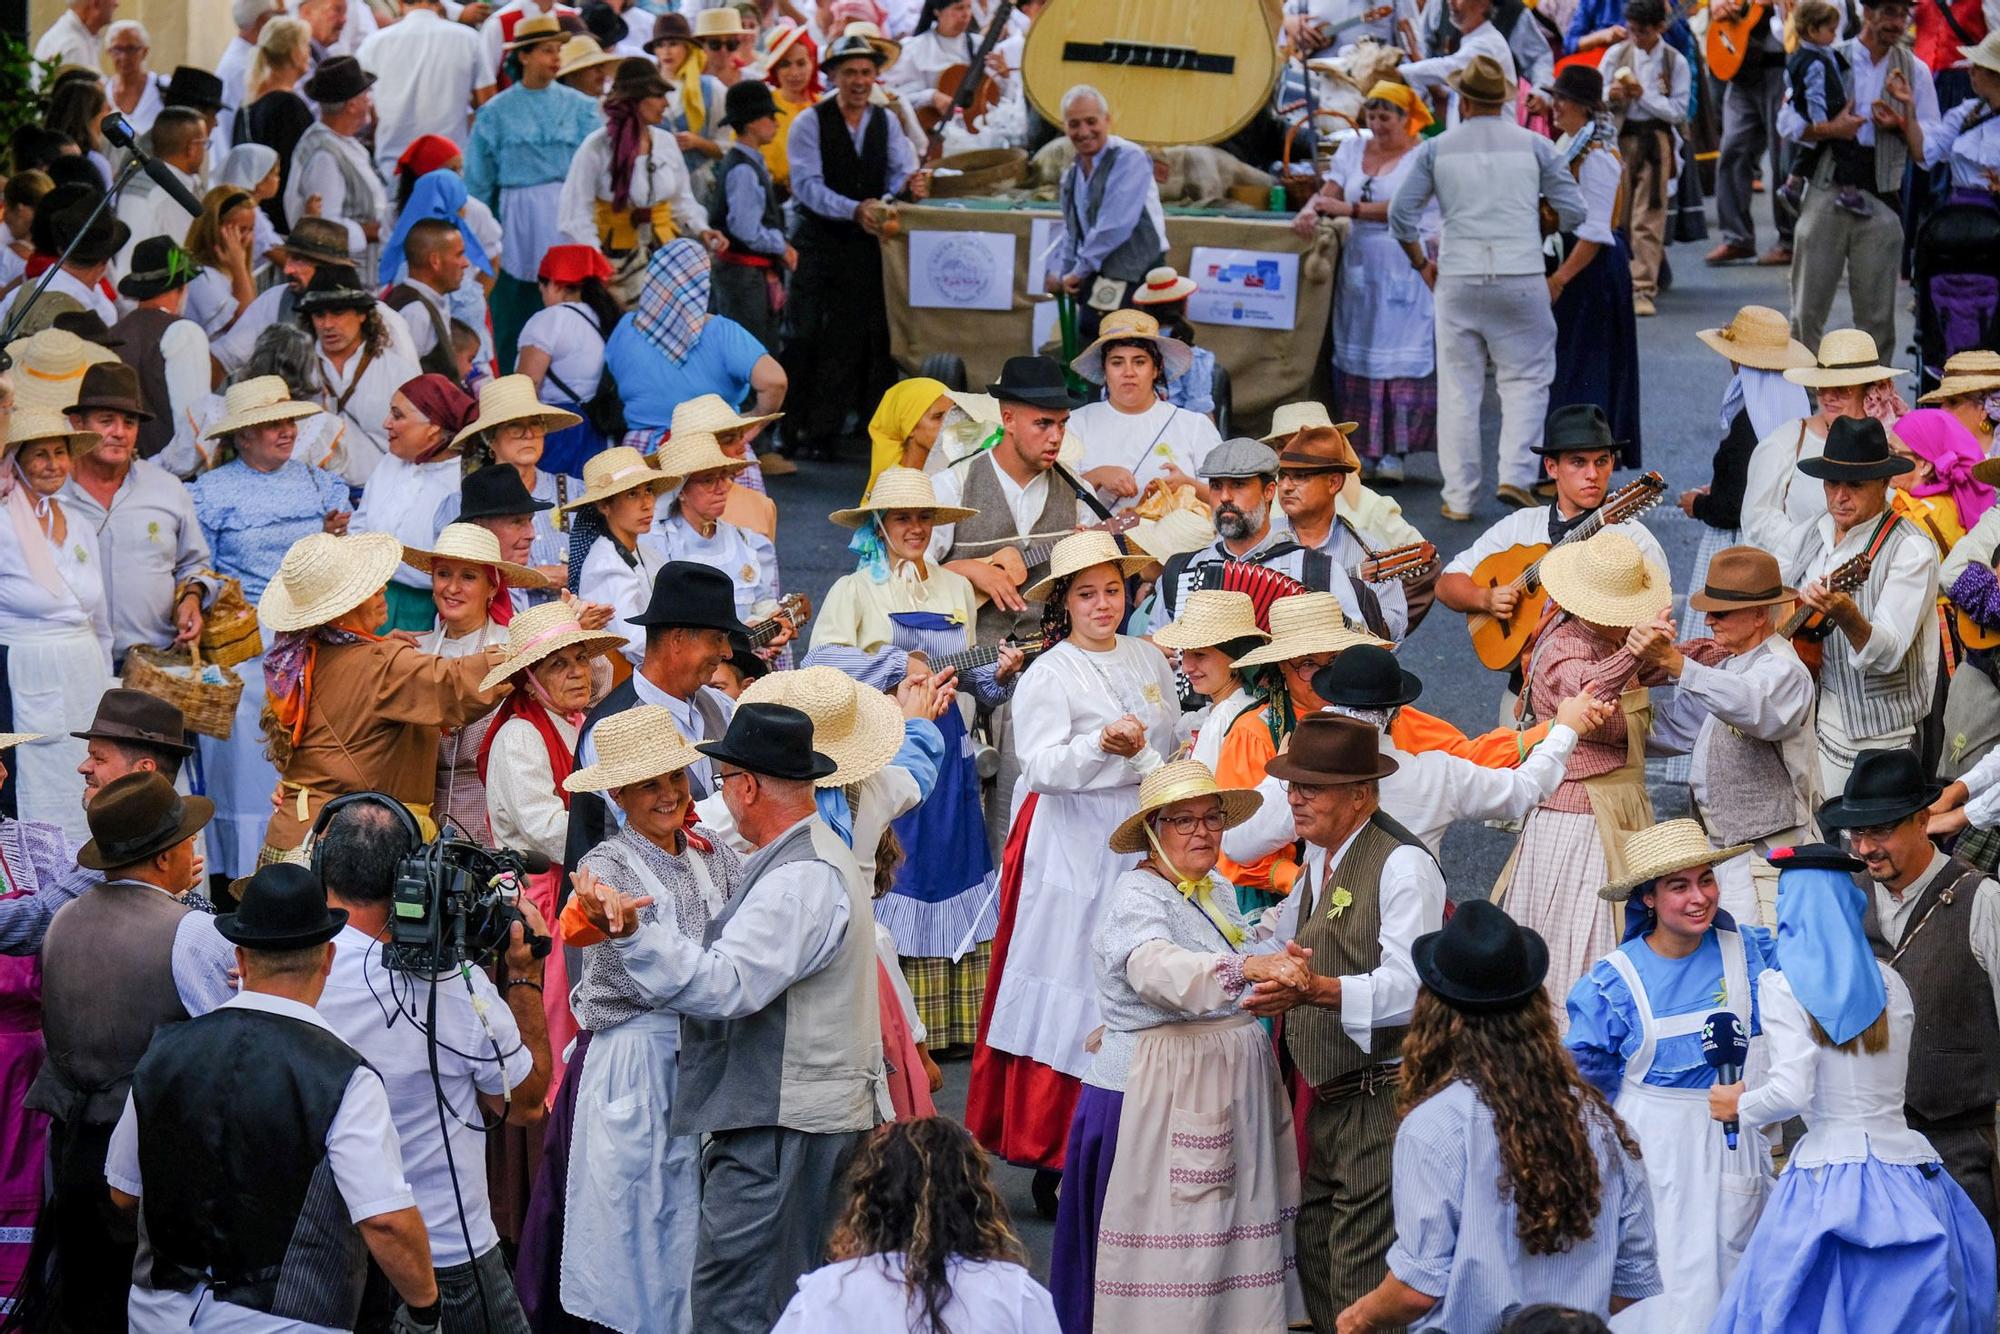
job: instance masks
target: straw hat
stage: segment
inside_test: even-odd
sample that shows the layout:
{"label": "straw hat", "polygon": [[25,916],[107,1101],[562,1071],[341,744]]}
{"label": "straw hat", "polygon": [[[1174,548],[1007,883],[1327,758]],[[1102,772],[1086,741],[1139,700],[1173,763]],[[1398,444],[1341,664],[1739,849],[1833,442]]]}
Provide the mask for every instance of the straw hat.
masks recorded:
{"label": "straw hat", "polygon": [[206,434],[205,438],[216,439],[239,430],[317,415],[323,411],[319,405],[291,399],[289,388],[281,377],[273,375],[256,377],[231,386],[225,392],[222,416]]}
{"label": "straw hat", "polygon": [[478,417],[453,438],[453,446],[461,446],[471,439],[505,424],[520,422],[538,424],[548,431],[562,430],[580,423],[582,418],[573,413],[539,402],[534,382],[527,375],[511,374],[498,377],[480,386]]}
{"label": "straw hat", "polygon": [[836,770],[814,781],[816,787],[831,788],[859,782],[882,770],[904,742],[902,710],[887,694],[860,684],[838,668],[819,666],[773,673],[747,686],[737,704],[778,704],[799,710],[812,721],[812,749],[834,760]]}
{"label": "straw hat", "polygon": [[356,608],[383,589],[402,561],[403,545],[391,534],[368,532],[337,536],[322,532],[303,537],[292,545],[258,604],[258,618],[267,630],[278,632],[298,631],[326,624]]}
{"label": "straw hat", "polygon": [[1981,350],[1968,350],[1953,355],[1944,363],[1942,380],[1932,391],[1920,397],[1919,402],[1925,404],[1943,402],[1963,395],[1988,393],[2000,389],[2000,352]]}
{"label": "straw hat", "polygon": [[1626,627],[1649,623],[1670,605],[1672,597],[1667,571],[1644,556],[1631,538],[1611,527],[1584,541],[1556,547],[1541,561],[1542,583],[1559,608],[1595,625]]}
{"label": "straw hat", "polygon": [[1147,850],[1143,827],[1148,816],[1172,804],[1200,797],[1213,796],[1220,798],[1226,830],[1244,823],[1262,804],[1262,796],[1253,789],[1219,787],[1211,770],[1199,760],[1188,758],[1163,764],[1147,775],[1140,785],[1138,810],[1115,827],[1107,843],[1111,851],[1131,854]]}
{"label": "straw hat", "polygon": [[1707,347],[1735,363],[1769,371],[1784,371],[1812,367],[1816,362],[1811,350],[1790,336],[1789,322],[1783,313],[1768,307],[1751,305],[1741,308],[1725,328],[1699,330],[1695,336]]}
{"label": "straw hat", "polygon": [[1194,590],[1187,595],[1175,620],[1155,631],[1152,638],[1157,646],[1176,650],[1208,648],[1247,638],[1268,641],[1270,636],[1256,625],[1253,600],[1246,593],[1221,590]]}
{"label": "straw hat", "polygon": [[770,83],[772,74],[781,59],[807,31],[803,25],[789,24],[772,30],[769,45],[762,57],[752,66],[750,72],[757,78]]}
{"label": "straw hat", "polygon": [[721,396],[711,393],[700,395],[682,402],[673,409],[670,425],[670,437],[688,431],[718,434],[727,431],[746,428],[777,420],[785,416],[782,412],[746,417],[739,414]]}
{"label": "straw hat", "polygon": [[1815,365],[1787,370],[1783,373],[1789,382],[1812,388],[1858,386],[1901,376],[1908,372],[1881,364],[1876,342],[1870,335],[1857,329],[1842,329],[1828,332],[1821,338]]}
{"label": "straw hat", "polygon": [[1196,283],[1168,265],[1149,269],[1142,286],[1135,291],[1130,298],[1135,305],[1167,304],[1184,300],[1198,290]]}
{"label": "straw hat", "polygon": [[2000,29],[1989,33],[1975,46],[1959,46],[1959,54],[1972,64],[1994,73],[2000,73]]}
{"label": "straw hat", "polygon": [[1116,564],[1122,574],[1135,574],[1154,559],[1148,554],[1128,554],[1120,550],[1116,540],[1110,533],[1100,530],[1090,530],[1072,534],[1060,540],[1051,551],[1047,575],[1021,593],[1027,602],[1044,601],[1058,579],[1107,563]]}
{"label": "straw hat", "polygon": [[7,344],[5,352],[12,360],[16,407],[42,407],[61,412],[76,402],[83,376],[92,364],[119,362],[117,354],[109,348],[87,340],[70,331],[51,327]]}
{"label": "straw hat", "polygon": [[566,511],[580,509],[641,486],[657,484],[668,487],[679,484],[680,478],[663,476],[638,450],[628,446],[616,445],[607,448],[585,461],[583,478],[586,487],[583,493],[559,508]]}
{"label": "straw hat", "polygon": [[843,527],[857,528],[863,525],[872,513],[900,510],[926,510],[931,512],[935,523],[951,524],[973,517],[979,512],[970,508],[940,505],[936,498],[931,477],[922,470],[897,466],[883,469],[861,505],[830,513],[830,521]]}
{"label": "straw hat", "polygon": [[1198,511],[1183,508],[1166,511],[1158,520],[1141,518],[1127,534],[1128,540],[1155,561],[1164,564],[1175,555],[1189,554],[1205,549],[1215,540],[1212,522]]}
{"label": "straw hat", "polygon": [[694,16],[693,38],[698,42],[707,38],[754,35],[744,25],[742,16],[734,5],[702,10]]}
{"label": "straw hat", "polygon": [[592,728],[591,735],[597,762],[576,770],[563,780],[564,789],[573,792],[607,792],[685,769],[702,758],[680,734],[669,709],[656,705],[640,705],[608,716]]}
{"label": "straw hat", "polygon": [[1261,440],[1264,444],[1278,444],[1304,429],[1333,427],[1345,435],[1351,435],[1360,427],[1358,422],[1333,422],[1324,406],[1316,402],[1296,402],[1279,406],[1273,413],[1270,430]]}
{"label": "straw hat", "polygon": [[490,530],[475,523],[455,522],[444,527],[429,550],[408,546],[403,547],[403,562],[426,573],[432,572],[436,561],[442,559],[489,566],[497,569],[511,587],[536,589],[549,587],[551,581],[538,570],[502,560],[498,537]]}
{"label": "straw hat", "polygon": [[1604,900],[1624,901],[1635,888],[1669,874],[1724,862],[1748,850],[1748,843],[1718,848],[1711,846],[1698,821],[1684,818],[1662,822],[1629,834],[1623,841],[1623,854],[1627,872],[1625,876],[1600,888],[1597,895]]}
{"label": "straw hat", "polygon": [[573,645],[585,645],[593,656],[604,654],[625,643],[622,635],[602,630],[593,631],[582,628],[574,610],[565,602],[557,601],[537,605],[517,613],[508,626],[508,658],[490,671],[480,684],[480,691],[487,691],[550,655]]}
{"label": "straw hat", "polygon": [[506,44],[504,50],[510,53],[547,41],[562,41],[567,36],[555,14],[544,14],[522,19],[514,28],[513,39]]}
{"label": "straw hat", "polygon": [[61,412],[49,408],[17,406],[10,415],[4,446],[0,444],[0,459],[11,458],[20,447],[29,443],[47,440],[64,440],[72,454],[84,452],[97,444],[100,438],[99,433],[72,429],[68,417]]}
{"label": "straw hat", "polygon": [[658,471],[675,479],[675,485],[694,475],[721,470],[736,475],[751,466],[751,460],[732,458],[723,452],[714,434],[706,431],[676,431],[652,460]]}
{"label": "straw hat", "polygon": [[23,744],[41,739],[43,734],[19,732],[0,732],[0,750],[4,750]]}
{"label": "straw hat", "polygon": [[1161,334],[1158,320],[1146,312],[1130,309],[1120,309],[1103,316],[1099,336],[1070,363],[1070,367],[1092,383],[1101,384],[1105,381],[1103,362],[1106,348],[1110,343],[1135,341],[1150,344],[1161,357],[1168,379],[1185,375],[1192,363],[1192,349],[1180,340]]}
{"label": "straw hat", "polygon": [[584,71],[606,65],[616,65],[624,58],[617,53],[605,51],[594,38],[581,34],[568,38],[561,50],[562,64],[558,72],[558,78],[565,78]]}
{"label": "straw hat", "polygon": [[1339,599],[1333,593],[1313,591],[1279,598],[1271,603],[1268,615],[1271,631],[1270,642],[1236,660],[1237,669],[1277,663],[1320,653],[1340,653],[1360,645],[1388,646],[1372,635],[1352,629],[1346,621]]}

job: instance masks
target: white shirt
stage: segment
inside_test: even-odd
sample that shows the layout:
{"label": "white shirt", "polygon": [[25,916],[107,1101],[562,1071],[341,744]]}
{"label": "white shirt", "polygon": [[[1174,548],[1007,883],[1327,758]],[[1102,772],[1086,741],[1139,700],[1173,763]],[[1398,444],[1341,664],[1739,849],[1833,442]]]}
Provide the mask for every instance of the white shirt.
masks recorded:
{"label": "white shirt", "polygon": [[[452,317],[448,297],[425,283],[410,276],[405,272],[399,281],[416,293],[419,301],[403,306],[406,322],[410,328],[415,350],[419,358],[427,355],[437,346],[440,323],[448,336]],[[438,318],[434,323],[432,318],[433,310]]]}
{"label": "white shirt", "polygon": [[[1885,556],[1889,562],[1870,615],[1871,637],[1853,659],[1858,667],[1873,674],[1891,671],[1916,643],[1925,666],[1919,673],[1925,695],[1929,695],[1939,651],[1938,628],[1935,619],[1938,562],[1936,549],[1927,542],[1899,542],[1889,545],[1874,564],[1879,571]],[[1812,525],[1797,531],[1792,546],[1777,553],[1786,583],[1800,589],[1867,549],[1878,521],[1872,519],[1859,524],[1836,544],[1832,517],[1823,515]],[[1803,554],[1806,539],[1816,531],[1823,552],[1808,563]]]}
{"label": "white shirt", "polygon": [[[1594,150],[1584,154],[1576,173],[1578,187],[1583,196],[1586,210],[1584,220],[1574,231],[1578,239],[1607,246],[1613,243],[1613,224],[1623,172],[1621,163],[1616,153]],[[1557,140],[1557,148],[1566,152],[1574,140],[1574,135],[1565,134]]]}
{"label": "white shirt", "polygon": [[1988,116],[1968,132],[1963,127],[1974,111],[1984,105],[1980,98],[1970,97],[1943,115],[1936,133],[1933,158],[1948,158],[1953,186],[1960,189],[1993,190],[2000,175],[2000,119]]}
{"label": "white shirt", "polygon": [[[748,624],[771,611],[776,604],[778,572],[775,549],[765,536],[719,520],[712,534],[704,538],[682,514],[676,511],[658,517],[651,531],[638,537],[639,548],[656,554],[660,562],[689,561],[707,565],[726,575],[731,580],[738,619]],[[658,502],[663,511],[672,501],[665,496]]]}
{"label": "white shirt", "polygon": [[[212,342],[211,353],[226,372],[233,374],[249,359],[258,336],[272,324],[278,321],[288,285],[282,282],[259,293],[227,332]],[[414,363],[419,359],[412,333],[401,313],[378,301],[375,308],[388,330],[388,346]]]}
{"label": "white shirt", "polygon": [[[381,1078],[365,1064],[354,1071],[326,1135],[326,1153],[336,1186],[353,1224],[409,1207],[416,1201],[404,1176],[401,1152]],[[335,1328],[277,1317],[212,1298],[205,1283],[185,1293],[133,1283],[127,1312],[134,1330],[184,1329],[209,1334],[255,1331],[259,1334],[329,1334]],[[126,1194],[144,1197],[136,1108],[130,1096],[110,1141],[105,1170],[107,1183]],[[296,1001],[267,993],[241,992],[227,1002],[229,1006],[273,1014],[334,1032],[322,1014]],[[483,1147],[473,1145],[483,1169]]]}
{"label": "white shirt", "polygon": [[[643,210],[658,202],[668,202],[679,235],[693,239],[709,227],[707,211],[695,198],[684,157],[671,133],[657,126],[649,129],[648,150],[634,162],[630,182],[630,207]],[[566,241],[594,247],[601,243],[593,207],[598,199],[611,200],[609,128],[593,130],[579,146],[562,188],[558,227]]]}
{"label": "white shirt", "polygon": [[[1359,578],[1357,571],[1361,563],[1370,558],[1370,553],[1357,534],[1341,519],[1337,498],[1334,513],[1325,537],[1315,544],[1307,544],[1287,523],[1273,530],[1273,540],[1291,540],[1327,556],[1339,570]],[[1392,577],[1378,581],[1364,581],[1374,594],[1391,638],[1400,643],[1409,633],[1408,589],[1402,580]],[[1336,577],[1334,590],[1352,619],[1359,619],[1358,602],[1349,583]]]}
{"label": "white shirt", "polygon": [[1825,515],[1826,507],[1822,481],[1797,471],[1798,461],[1823,455],[1826,425],[1817,415],[1786,422],[1758,442],[1749,461],[1741,508],[1740,527],[1743,542],[1781,553],[1793,539],[1794,530]]}
{"label": "white shirt", "polygon": [[608,630],[623,635],[626,642],[618,650],[636,667],[644,657],[645,627],[629,624],[629,618],[641,614],[650,601],[654,579],[663,562],[655,549],[642,542],[636,548],[637,566],[626,564],[609,535],[599,535],[587,552],[578,576],[578,592],[588,600],[607,603],[615,609]]}
{"label": "white shirt", "polygon": [[[341,440],[346,454],[341,475],[353,486],[364,486],[380,461],[387,455],[386,422],[391,399],[401,386],[422,373],[417,361],[389,344],[371,358],[358,345],[349,355],[344,367],[336,368],[322,350],[317,357],[323,388],[318,400],[330,415],[338,412],[346,429]],[[346,407],[336,410],[336,404],[345,395]]]}
{"label": "white shirt", "polygon": [[1485,54],[1501,65],[1509,90],[1506,105],[1512,107],[1516,100],[1517,73],[1513,53],[1507,40],[1491,22],[1484,22],[1461,38],[1458,50],[1454,53],[1402,64],[1399,68],[1405,82],[1419,91],[1443,90],[1449,93],[1448,126],[1459,122],[1459,104],[1456,92],[1450,90],[1448,78],[1467,67],[1475,55]]}
{"label": "white shirt", "polygon": [[57,64],[76,64],[96,72],[102,69],[102,34],[90,32],[73,8],[66,8],[36,43],[33,52],[36,61],[53,61]]}
{"label": "white shirt", "polygon": [[188,283],[183,311],[186,318],[195,322],[210,336],[219,335],[228,328],[239,309],[227,272],[219,267],[205,267]]}
{"label": "white shirt", "polygon": [[[116,216],[130,227],[130,237],[113,262],[113,271],[121,277],[131,272],[134,252],[140,241],[156,236],[166,236],[182,246],[195,219],[166,191],[148,177],[139,175],[125,185],[116,204]],[[198,179],[170,163],[161,163],[198,201],[203,197],[204,187]]]}
{"label": "white shirt", "polygon": [[[521,329],[517,345],[539,349],[549,357],[549,367],[542,380],[538,396],[541,402],[551,404],[580,404],[595,395],[602,376],[605,332],[596,330],[596,316],[580,302],[565,302],[536,311]],[[554,382],[559,378],[568,388],[568,394]]]}
{"label": "white shirt", "polygon": [[94,533],[104,579],[115,662],[135,643],[164,647],[174,638],[174,588],[211,564],[211,552],[195,516],[189,489],[157,463],[136,457],[112,498],[108,513],[73,475],[60,494],[70,524],[87,527]]}
{"label": "white shirt", "polygon": [[[101,562],[94,527],[69,513],[67,531],[62,546],[49,543],[51,559],[59,577],[57,590],[52,592],[30,573],[16,528],[5,514],[0,514],[0,645],[16,643],[58,630],[91,629],[103,643],[106,671],[110,669],[112,636],[105,592],[99,573]],[[17,681],[15,691],[25,688]]]}
{"label": "white shirt", "polygon": [[86,285],[66,268],[57,268],[50,277],[46,291],[69,296],[85,308],[97,314],[107,326],[115,324],[119,317],[116,306],[98,284]]}
{"label": "white shirt", "polygon": [[[286,217],[295,221],[304,216],[306,201],[316,194],[321,198],[321,217],[340,222],[347,231],[350,252],[359,258],[372,248],[357,219],[387,223],[388,197],[366,147],[356,138],[342,134],[327,135],[328,151],[311,153],[302,166],[294,159],[293,169],[287,179],[283,196],[283,207]],[[352,217],[347,196],[347,177],[333,157],[338,153],[357,169],[367,188],[368,198],[354,201]],[[374,260],[370,253],[362,276],[365,281],[371,277]]]}
{"label": "white shirt", "polygon": [[234,33],[218,59],[214,72],[222,84],[223,109],[218,118],[217,134],[223,137],[226,152],[235,113],[244,104],[247,74],[256,50],[255,42],[244,40],[240,33]]}
{"label": "white shirt", "polygon": [[968,30],[953,38],[943,38],[934,26],[903,41],[901,54],[885,75],[883,81],[891,91],[906,99],[913,99],[921,105],[928,101],[926,94],[936,90],[941,76],[955,65],[972,64],[980,38]]}
{"label": "white shirt", "polygon": [[1688,658],[1669,702],[1655,705],[1651,741],[1659,746],[1691,755],[1690,785],[1696,802],[1702,809],[1711,810],[1729,794],[1710,792],[1706,763],[1715,728],[1721,726],[1759,740],[1777,743],[1805,812],[1815,810],[1816,742],[1813,719],[1818,687],[1788,641],[1774,635],[1755,648],[1711,668]]}
{"label": "white shirt", "polygon": [[[375,466],[350,521],[351,532],[388,532],[408,547],[427,549],[440,531],[433,521],[446,496],[458,493],[462,466],[455,454],[427,463],[415,464],[385,453]],[[429,590],[432,584],[431,575],[402,563],[391,576],[394,581],[414,589]]]}
{"label": "white shirt", "polygon": [[[887,1253],[829,1264],[799,1278],[797,1290],[773,1330],[773,1334],[917,1334],[930,1327],[921,1321],[922,1304],[910,1304],[902,1253]],[[941,1326],[984,1334],[1059,1334],[1052,1296],[1021,1266],[1006,1261],[968,1261],[954,1255],[947,1263],[950,1299],[940,1312]]]}
{"label": "white shirt", "polygon": [[[489,830],[495,846],[537,850],[559,865],[564,857],[570,813],[556,791],[547,749],[539,731],[526,720],[511,717],[493,734],[485,790]],[[575,750],[577,729],[560,715],[550,714],[554,728],[572,754]]]}
{"label": "white shirt", "polygon": [[[1446,896],[1445,880],[1435,860],[1420,849],[1404,845],[1388,854],[1379,877],[1380,960],[1368,974],[1339,977],[1341,1030],[1364,1053],[1373,1054],[1373,1030],[1401,1025],[1409,1020],[1420,984],[1410,952],[1417,936],[1440,929]],[[1278,939],[1296,939],[1302,902],[1312,896],[1315,912],[1328,910],[1317,888],[1329,869],[1338,866],[1359,829],[1333,851],[1309,844],[1292,893],[1266,915]]]}
{"label": "white shirt", "polygon": [[[1068,485],[1054,482],[1046,471],[1024,484],[1017,483],[996,463],[993,472],[1006,499],[1017,536],[1025,538],[1042,512],[1050,485]],[[945,469],[931,475],[934,493],[940,507],[956,507],[960,505],[966,464]],[[955,525],[940,524],[935,527],[927,553],[930,560],[939,561],[952,546]],[[1079,498],[1076,522],[1080,525],[1094,520],[1095,516],[1087,511]]]}
{"label": "white shirt", "polygon": [[[1444,835],[1453,823],[1463,820],[1518,820],[1553,793],[1563,779],[1566,762],[1579,737],[1571,728],[1558,723],[1516,768],[1489,768],[1443,751],[1403,752],[1384,735],[1379,742],[1380,753],[1395,760],[1399,770],[1380,781],[1381,808],[1424,842],[1434,855],[1438,855]],[[1276,804],[1290,814],[1281,793]]]}
{"label": "white shirt", "polygon": [[498,1244],[487,1199],[484,1134],[462,1123],[481,1121],[476,1094],[500,1095],[529,1077],[534,1063],[503,997],[481,969],[451,975],[438,983],[436,1028],[439,1074],[450,1109],[445,1117],[474,1252],[467,1255],[438,1118],[438,1105],[423,1028],[428,1022],[429,993],[419,977],[387,968],[380,943],[349,924],[337,935],[332,973],[316,1009],[326,1024],[366,1058],[383,1083],[409,1183],[429,1233],[434,1267],[463,1264]]}
{"label": "white shirt", "polygon": [[1990,829],[2000,824],[2000,747],[1991,751],[1961,777],[1968,790],[1968,797],[1964,807],[1968,820],[1975,828]]}
{"label": "white shirt", "polygon": [[1657,122],[1678,128],[1686,122],[1691,75],[1687,60],[1661,38],[1650,51],[1642,49],[1633,41],[1618,42],[1606,51],[1601,66],[1609,71],[1604,75],[1607,88],[1619,68],[1629,69],[1640,86],[1640,96],[1624,103],[1622,110],[1616,110],[1617,104],[1611,104],[1619,125]]}
{"label": "white shirt", "polygon": [[[1518,546],[1547,544],[1549,540],[1549,504],[1516,510],[1496,522],[1448,563],[1443,572],[1471,575],[1479,564],[1491,556]],[[1666,569],[1671,568],[1658,541],[1642,521],[1628,521],[1606,527],[1629,537],[1645,557]]]}
{"label": "white shirt", "polygon": [[497,72],[478,33],[423,6],[410,6],[397,22],[376,31],[361,42],[355,56],[364,69],[378,77],[373,92],[375,107],[375,164],[384,178],[393,176],[397,160],[413,140],[426,134],[442,135],[464,149],[469,141],[469,122],[472,100],[479,90],[494,86]]}
{"label": "white shirt", "polygon": [[[1083,458],[1074,470],[1079,475],[1104,466],[1121,466],[1132,473],[1140,493],[1171,464],[1192,478],[1201,459],[1222,441],[1211,419],[1161,400],[1139,413],[1124,413],[1106,400],[1089,404],[1073,413],[1068,427],[1083,444]],[[1116,512],[1137,506],[1139,495],[1115,500],[1101,488],[1097,495]]]}
{"label": "white shirt", "polygon": [[[1878,63],[1857,36],[1836,48],[1849,62],[1846,91],[1850,102],[1864,114],[1855,142],[1872,147],[1876,142],[1876,126],[1865,110],[1884,97],[1886,77],[1893,67],[1893,49]],[[1925,169],[1939,160],[1938,135],[1940,116],[1931,73],[1921,60],[1908,60],[1910,86],[1916,122],[1924,143],[1923,157],[1911,154],[1913,165]],[[1788,91],[1778,110],[1777,131],[1789,141],[1799,142],[1807,126],[1802,115],[1792,105]]]}

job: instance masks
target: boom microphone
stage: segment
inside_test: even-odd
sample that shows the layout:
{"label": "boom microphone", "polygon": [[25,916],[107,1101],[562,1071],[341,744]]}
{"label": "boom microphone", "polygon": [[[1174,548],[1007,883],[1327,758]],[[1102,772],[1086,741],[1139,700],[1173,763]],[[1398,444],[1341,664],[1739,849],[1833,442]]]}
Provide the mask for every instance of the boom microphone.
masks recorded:
{"label": "boom microphone", "polygon": [[[1705,1059],[1716,1072],[1718,1084],[1735,1084],[1743,1080],[1743,1067],[1747,1057],[1747,1043],[1740,1019],[1732,1011],[1718,1011],[1711,1014],[1704,1023],[1702,1031],[1702,1046]],[[1734,1150],[1738,1148],[1739,1122],[1733,1118],[1722,1123],[1728,1149]]]}
{"label": "boom microphone", "polygon": [[130,152],[146,174],[181,207],[193,217],[200,217],[203,211],[202,205],[174,174],[171,168],[139,147],[129,123],[115,110],[101,120],[99,128],[105,139],[114,145]]}

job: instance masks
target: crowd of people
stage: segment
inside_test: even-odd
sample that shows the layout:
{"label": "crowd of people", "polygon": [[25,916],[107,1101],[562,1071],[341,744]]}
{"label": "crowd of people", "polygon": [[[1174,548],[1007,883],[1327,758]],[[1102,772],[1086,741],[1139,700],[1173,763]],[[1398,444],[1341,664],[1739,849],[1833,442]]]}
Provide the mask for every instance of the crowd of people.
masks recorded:
{"label": "crowd of people", "polygon": [[[1898,269],[1934,219],[1994,214],[2000,184],[2000,42],[1978,0],[1802,0],[1748,26],[1741,70],[1719,81],[1666,0],[1435,0],[1427,7],[1284,0],[1281,42],[1308,69],[1365,41],[1397,49],[1291,226],[1337,237],[1329,406],[1295,395],[1260,438],[1232,435],[1170,251],[1157,162],[1087,83],[1036,111],[1021,67],[1048,0],[627,5],[617,0],[232,0],[228,48],[162,77],[115,0],[74,0],[36,45],[35,113],[8,142],[0,312],[8,327],[0,506],[0,1327],[37,1330],[866,1331],[1991,1330],[1996,1323],[2000,1073],[2000,351],[1977,283],[1918,288],[1916,407],[1897,338]],[[985,45],[1000,136],[1068,144],[1058,238],[1029,280],[1075,315],[1073,348],[1009,357],[982,393],[896,370],[882,247],[934,179],[929,119]],[[1672,298],[1666,247],[1701,201],[1692,140],[1720,104],[1716,264],[1790,265],[1791,312],[1749,305],[1699,339],[1730,368],[1704,477],[1640,476],[1640,328]],[[856,560],[824,590],[787,580],[771,477],[866,453],[865,488],[826,517]],[[1486,731],[1418,710],[1426,685],[1394,652],[1428,620],[1458,635],[1506,694]],[[1482,497],[1481,403],[1498,386],[1497,521],[1440,563],[1393,497],[1411,454],[1437,452],[1444,521],[1469,525]],[[1452,903],[1440,852],[1454,826],[1518,831],[1492,892]],[[992,1178],[994,1159],[1033,1171],[1032,1204],[1055,1228],[1044,1287]],[[1702,538],[1678,572],[1640,515],[1676,498]],[[1683,756],[1687,819],[1658,809],[1660,756]],[[964,1124],[938,1111],[950,1062],[967,1066]],[[1778,245],[1759,253],[1750,209],[1760,169]],[[1827,328],[1843,283],[1854,327]]]}

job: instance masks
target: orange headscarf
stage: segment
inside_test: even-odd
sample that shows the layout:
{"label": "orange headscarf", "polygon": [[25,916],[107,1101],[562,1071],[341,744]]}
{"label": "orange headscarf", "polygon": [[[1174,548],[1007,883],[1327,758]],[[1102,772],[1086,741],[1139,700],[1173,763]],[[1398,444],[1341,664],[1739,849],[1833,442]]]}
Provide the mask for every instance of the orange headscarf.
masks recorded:
{"label": "orange headscarf", "polygon": [[1434,118],[1429,108],[1413,89],[1406,84],[1384,80],[1376,82],[1366,93],[1363,101],[1380,100],[1392,103],[1405,111],[1410,121],[1410,130],[1413,135],[1419,134],[1433,123]]}

